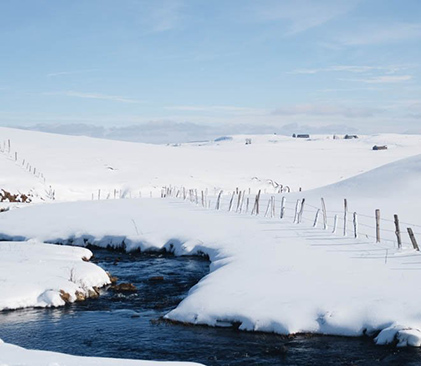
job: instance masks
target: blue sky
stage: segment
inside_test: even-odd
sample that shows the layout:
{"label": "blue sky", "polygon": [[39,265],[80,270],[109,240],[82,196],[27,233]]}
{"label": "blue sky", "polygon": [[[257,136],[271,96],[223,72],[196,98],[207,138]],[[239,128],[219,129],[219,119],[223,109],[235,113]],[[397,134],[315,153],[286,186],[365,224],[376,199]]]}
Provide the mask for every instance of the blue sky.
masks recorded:
{"label": "blue sky", "polygon": [[270,126],[299,125],[322,129],[328,126],[346,126],[362,132],[421,131],[421,0],[212,0],[0,0],[0,125],[17,126],[45,123],[63,124],[77,123],[107,126],[125,126],[141,123],[185,122],[205,125]]}

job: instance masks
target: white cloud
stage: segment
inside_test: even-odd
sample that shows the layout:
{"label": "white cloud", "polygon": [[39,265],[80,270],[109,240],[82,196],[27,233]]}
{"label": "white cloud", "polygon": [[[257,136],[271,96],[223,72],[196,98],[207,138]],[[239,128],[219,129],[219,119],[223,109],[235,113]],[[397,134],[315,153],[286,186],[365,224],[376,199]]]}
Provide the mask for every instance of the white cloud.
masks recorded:
{"label": "white cloud", "polygon": [[272,112],[273,115],[286,116],[303,116],[301,115],[310,116],[339,116],[347,118],[365,118],[372,117],[381,112],[382,110],[378,108],[367,107],[351,106],[346,106],[335,104],[301,104],[297,105],[282,107],[277,109]]}
{"label": "white cloud", "polygon": [[147,28],[148,32],[157,33],[168,31],[173,29],[179,26],[182,18],[181,13],[183,6],[183,2],[180,0],[156,0],[152,1],[146,0],[148,1],[140,1],[138,9],[140,20]]}
{"label": "white cloud", "polygon": [[92,99],[112,101],[116,102],[134,104],[144,103],[144,101],[139,100],[125,97],[121,96],[101,94],[102,93],[91,93],[71,91],[62,91],[60,92],[47,92],[42,95],[59,95],[87,99]]}
{"label": "white cloud", "polygon": [[355,46],[370,45],[386,43],[400,42],[408,40],[415,40],[421,38],[421,23],[395,23],[393,24],[374,24],[366,25],[357,29],[353,29],[352,33],[343,34],[336,38],[336,41],[342,44],[350,46]]}
{"label": "white cloud", "polygon": [[348,12],[355,7],[359,1],[355,0],[320,0],[316,1],[310,0],[269,0],[259,2],[259,7],[256,12],[258,19],[265,21],[273,21],[284,20],[288,22],[288,35],[293,35],[322,25]]}
{"label": "white cloud", "polygon": [[82,70],[68,71],[54,72],[47,74],[47,77],[56,77],[61,76],[78,74],[91,72],[97,70],[95,69],[88,69],[86,70]]}
{"label": "white cloud", "polygon": [[405,82],[410,80],[414,78],[410,75],[385,75],[383,76],[379,76],[362,79],[343,79],[341,80],[350,81],[354,81],[361,82],[369,84],[387,84],[394,83],[392,84],[398,83]]}
{"label": "white cloud", "polygon": [[220,105],[202,106],[186,105],[181,105],[177,106],[169,106],[164,109],[170,110],[190,112],[214,112],[237,113],[258,114],[267,113],[263,109],[259,109],[244,107]]}
{"label": "white cloud", "polygon": [[288,73],[291,74],[315,74],[325,72],[341,72],[360,73],[360,74],[372,72],[383,72],[387,74],[393,74],[399,71],[405,70],[409,67],[405,66],[394,65],[382,66],[378,66],[356,65],[333,65],[335,66],[324,67],[326,68],[303,69],[297,69]]}

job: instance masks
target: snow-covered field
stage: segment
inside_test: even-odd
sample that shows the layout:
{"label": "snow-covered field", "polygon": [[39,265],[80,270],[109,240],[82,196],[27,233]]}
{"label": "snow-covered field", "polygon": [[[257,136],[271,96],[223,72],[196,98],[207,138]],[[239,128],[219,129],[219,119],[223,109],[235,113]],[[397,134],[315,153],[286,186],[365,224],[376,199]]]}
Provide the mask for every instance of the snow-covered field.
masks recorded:
{"label": "snow-covered field", "polygon": [[167,362],[145,361],[118,359],[85,357],[80,357],[51,352],[27,350],[17,346],[4,343],[0,340],[0,365],[5,366],[195,366],[199,366],[201,364],[185,362]]}
{"label": "snow-covered field", "polygon": [[[240,325],[240,329],[285,334],[305,332],[354,336],[365,334],[377,335],[376,342],[382,344],[398,341],[399,345],[421,346],[421,318],[417,294],[421,257],[413,248],[406,232],[407,227],[412,227],[417,238],[421,239],[420,183],[421,177],[421,136],[380,135],[363,137],[357,140],[333,140],[321,135],[309,141],[277,136],[253,136],[251,145],[244,145],[245,136],[238,136],[226,141],[168,146],[136,144],[0,129],[0,141],[10,139],[12,152],[0,155],[0,170],[11,174],[1,175],[0,184],[12,191],[31,189],[48,201],[42,190],[51,185],[60,201],[76,201],[22,206],[0,214],[0,235],[3,240],[32,240],[81,246],[91,243],[100,246],[125,246],[126,250],[155,250],[164,248],[177,254],[207,254],[211,261],[211,273],[200,281],[167,317],[178,321],[215,326]],[[199,195],[198,204],[174,196],[182,187],[209,191],[204,208]],[[324,230],[320,213],[317,227],[312,227],[323,196],[326,202],[328,228]],[[394,233],[393,214],[400,214],[403,247],[398,250]],[[234,187],[245,191],[250,202],[249,210],[234,193],[233,210],[227,212]],[[375,243],[374,209],[381,209],[381,243]],[[261,199],[259,216],[250,214],[257,189],[267,190]],[[19,157],[30,156],[32,163],[43,176],[27,172]],[[296,201],[305,200],[300,224],[294,223]],[[24,258],[37,259],[23,248],[15,260],[25,269]],[[293,193],[277,193],[270,181],[290,186]],[[159,198],[161,187],[175,185],[173,197]],[[275,216],[265,215],[268,200],[273,194],[275,201]],[[0,246],[22,248],[45,244],[6,242]],[[17,307],[16,299],[11,296],[1,299],[2,308]],[[216,196],[220,189],[225,191],[220,210],[215,210]],[[286,198],[284,219],[279,219],[281,197]],[[390,146],[387,151],[371,151],[374,144]],[[344,221],[343,198],[348,200],[348,216]],[[127,199],[114,199],[114,190],[122,191]],[[49,246],[55,250],[76,250],[80,248]],[[12,277],[7,277],[0,287],[14,284]],[[357,214],[356,239],[354,235],[353,212]],[[46,283],[38,288],[38,294],[52,286]],[[74,253],[81,265],[90,265],[80,261],[80,252]],[[18,162],[14,162],[14,147],[18,152]],[[336,214],[338,228],[332,233]],[[33,306],[37,303],[22,302],[23,306]],[[72,286],[68,276],[62,280]],[[149,198],[151,190],[155,198]]]}
{"label": "snow-covered field", "polygon": [[[251,136],[236,136],[228,140],[165,146],[104,140],[82,137],[66,136],[4,128],[0,128],[0,146],[5,147],[6,153],[0,156],[0,171],[8,173],[0,175],[0,186],[4,189],[27,191],[31,190],[45,198],[51,186],[57,200],[97,199],[99,194],[101,198],[128,197],[150,196],[151,190],[154,197],[159,197],[161,187],[171,185],[207,189],[211,194],[220,189],[227,191],[238,187],[255,190],[260,188],[274,191],[271,181],[288,186],[294,191],[311,189],[334,183],[344,179],[396,160],[421,153],[421,135],[388,135],[366,136],[353,140],[333,140],[331,136],[315,136],[310,140],[274,135],[252,136],[252,145],[245,145],[245,139]],[[371,151],[373,145],[388,145],[388,151]],[[10,154],[7,148],[10,139]],[[15,163],[15,151],[18,159]]]}

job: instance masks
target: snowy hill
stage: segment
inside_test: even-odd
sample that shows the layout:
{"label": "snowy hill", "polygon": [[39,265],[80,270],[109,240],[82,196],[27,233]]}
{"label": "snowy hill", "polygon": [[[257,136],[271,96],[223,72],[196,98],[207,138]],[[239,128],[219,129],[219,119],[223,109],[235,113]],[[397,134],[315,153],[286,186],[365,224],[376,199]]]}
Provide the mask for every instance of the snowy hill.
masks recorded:
{"label": "snowy hill", "polygon": [[[151,191],[155,197],[159,196],[161,187],[171,185],[206,189],[214,195],[219,189],[231,190],[237,187],[254,190],[263,189],[273,193],[273,182],[289,187],[294,191],[311,189],[334,183],[391,162],[421,153],[421,136],[391,135],[366,136],[355,140],[333,140],[331,136],[315,136],[308,140],[275,135],[238,136],[208,142],[168,145],[153,145],[104,140],[84,137],[66,136],[4,128],[0,128],[0,145],[7,151],[0,155],[0,169],[9,173],[0,177],[1,188],[27,192],[32,191],[46,200],[51,188],[55,193],[55,197],[60,200],[71,200],[101,198],[149,196]],[[372,145],[389,145],[387,151],[371,151]],[[245,145],[245,139],[251,139],[252,145]],[[9,139],[11,144],[10,153],[7,146]]]}

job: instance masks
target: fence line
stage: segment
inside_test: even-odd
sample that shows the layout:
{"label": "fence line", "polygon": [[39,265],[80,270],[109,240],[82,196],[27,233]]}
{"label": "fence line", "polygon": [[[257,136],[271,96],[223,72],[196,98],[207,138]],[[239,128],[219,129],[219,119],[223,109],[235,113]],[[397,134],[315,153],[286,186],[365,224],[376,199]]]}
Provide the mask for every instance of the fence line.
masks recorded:
{"label": "fence line", "polygon": [[[415,231],[420,225],[400,221],[400,225],[405,227],[403,232],[395,228],[397,214],[393,220],[381,217],[380,210],[373,212],[373,216],[348,211],[348,201],[344,199],[344,207],[343,211],[327,210],[324,199],[322,197],[320,207],[309,204],[304,198],[291,200],[287,196],[277,193],[270,195],[262,196],[260,191],[255,195],[248,191],[238,189],[225,193],[221,190],[214,190],[217,196],[217,202],[215,209],[242,214],[256,215],[274,219],[287,220],[297,224],[305,223],[315,228],[319,226],[322,217],[322,229],[327,230],[331,225],[332,233],[339,233],[343,236],[348,236],[356,238],[365,238],[381,244],[389,244],[398,249],[405,247],[412,247],[416,250],[419,250],[416,237],[421,235],[421,230]],[[210,198],[205,194],[200,202],[193,197],[185,197],[184,199],[208,209],[212,207],[206,203]],[[162,197],[175,197],[172,190],[165,188],[166,192]],[[384,224],[393,224],[393,227],[384,227]],[[242,205],[248,201],[247,208]],[[177,198],[183,198],[179,194]]]}

